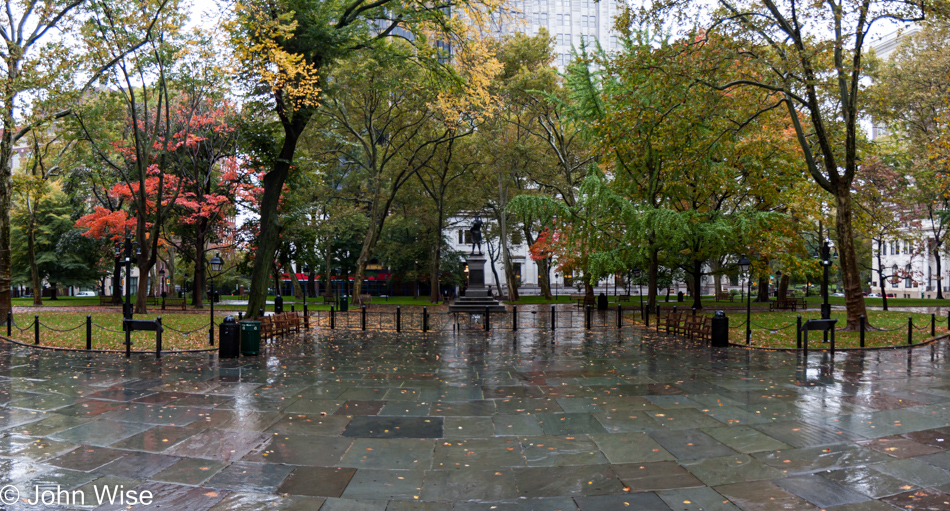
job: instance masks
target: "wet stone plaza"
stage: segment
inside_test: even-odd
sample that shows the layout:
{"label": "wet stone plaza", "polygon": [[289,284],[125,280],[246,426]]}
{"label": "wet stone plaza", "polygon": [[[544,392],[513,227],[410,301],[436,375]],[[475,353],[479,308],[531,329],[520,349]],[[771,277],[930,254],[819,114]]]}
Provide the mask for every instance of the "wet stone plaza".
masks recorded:
{"label": "wet stone plaza", "polygon": [[17,510],[44,508],[36,493],[46,492],[48,509],[128,509],[130,501],[102,500],[104,487],[128,497],[148,495],[149,505],[133,504],[132,509],[217,510],[585,510],[837,510],[950,509],[950,348],[945,342],[917,348],[828,355],[812,351],[807,361],[792,353],[707,348],[697,343],[628,327],[594,332],[567,330],[551,331],[403,333],[317,332],[271,343],[260,357],[221,361],[213,354],[123,356],[35,351],[0,343],[0,508]]}

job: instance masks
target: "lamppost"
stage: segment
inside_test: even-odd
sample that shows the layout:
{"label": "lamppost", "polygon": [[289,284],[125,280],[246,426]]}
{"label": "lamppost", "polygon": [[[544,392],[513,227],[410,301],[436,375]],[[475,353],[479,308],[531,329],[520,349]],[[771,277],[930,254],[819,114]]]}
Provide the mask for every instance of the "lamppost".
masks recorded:
{"label": "lamppost", "polygon": [[632,270],[632,274],[637,281],[638,287],[638,293],[640,302],[640,306],[641,318],[644,316],[642,290],[642,284],[640,280],[641,270],[637,267]]}
{"label": "lamppost", "polygon": [[308,313],[307,304],[307,300],[309,288],[312,284],[312,275],[310,272],[310,267],[305,263],[303,268],[303,272],[308,275],[308,279],[307,283],[304,287],[303,292],[303,308],[305,319],[305,324],[309,329],[309,325],[307,317]]}
{"label": "lamppost", "polygon": [[555,278],[555,283],[554,281],[555,289],[555,301],[557,302],[559,298],[558,288],[557,286],[557,282],[560,276],[559,273],[556,272],[554,276]]}
{"label": "lamppost", "polygon": [[776,289],[775,294],[776,292],[776,298],[778,295],[779,289],[781,289],[781,281],[782,273],[779,269],[776,272]]}
{"label": "lamppost", "polygon": [[162,302],[161,309],[165,311],[165,300],[166,296],[165,283],[165,276],[166,272],[163,266],[158,273],[160,278],[161,284],[161,292]]}
{"label": "lamppost", "polygon": [[[131,275],[131,268],[133,260],[132,254],[133,246],[136,251],[136,256],[140,256],[140,250],[137,243],[133,243],[130,237],[126,237],[123,245],[115,243],[115,253],[117,260],[121,259],[126,266],[125,301],[123,305],[123,329],[125,332],[126,355],[129,356],[131,347],[131,331],[130,324],[126,322],[133,319],[133,310],[131,302],[131,287],[130,283]],[[124,250],[124,257],[121,256]],[[138,262],[136,257],[135,262]]]}
{"label": "lamppost", "polygon": [[[820,254],[821,264],[823,268],[823,279],[821,292],[823,300],[821,308],[821,319],[830,319],[830,315],[831,311],[829,301],[829,274],[832,263],[832,255],[831,251],[834,246],[833,242],[829,239],[825,239],[820,249]],[[837,254],[835,249],[834,255],[836,258]]]}
{"label": "lamppost", "polygon": [[747,346],[751,344],[751,274],[750,270],[751,266],[751,261],[744,255],[742,255],[738,262],[739,267],[741,272],[747,274],[748,284],[747,307],[746,339]]}
{"label": "lamppost", "polygon": [[210,304],[210,318],[209,341],[210,345],[214,346],[214,285],[213,281],[214,273],[220,272],[223,266],[223,260],[220,258],[217,252],[214,257],[209,260],[210,294],[209,298]]}

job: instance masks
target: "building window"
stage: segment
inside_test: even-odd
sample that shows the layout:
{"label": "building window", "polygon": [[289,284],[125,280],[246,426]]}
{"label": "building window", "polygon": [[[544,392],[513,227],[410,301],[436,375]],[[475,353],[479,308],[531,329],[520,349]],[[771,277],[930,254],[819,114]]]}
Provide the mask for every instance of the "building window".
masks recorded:
{"label": "building window", "polygon": [[571,46],[571,34],[559,33],[557,36],[557,45],[562,46]]}
{"label": "building window", "polygon": [[137,294],[138,278],[139,277],[130,277],[129,280],[129,292],[132,296],[133,295]]}
{"label": "building window", "polygon": [[566,14],[557,14],[557,24],[560,26],[571,26],[571,13]]}
{"label": "building window", "polygon": [[522,281],[522,263],[513,263],[512,266],[515,279],[515,283],[517,287],[521,287]]}

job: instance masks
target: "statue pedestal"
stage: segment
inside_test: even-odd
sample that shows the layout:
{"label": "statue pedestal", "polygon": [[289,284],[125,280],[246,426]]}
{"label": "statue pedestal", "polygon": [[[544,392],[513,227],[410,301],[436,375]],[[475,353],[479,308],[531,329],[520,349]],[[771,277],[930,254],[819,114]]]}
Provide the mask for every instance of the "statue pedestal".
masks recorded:
{"label": "statue pedestal", "polygon": [[468,267],[468,285],[464,296],[458,297],[454,303],[449,306],[449,312],[457,312],[484,313],[487,307],[490,312],[507,312],[506,306],[494,299],[485,284],[485,268],[486,258],[482,253],[465,256]]}

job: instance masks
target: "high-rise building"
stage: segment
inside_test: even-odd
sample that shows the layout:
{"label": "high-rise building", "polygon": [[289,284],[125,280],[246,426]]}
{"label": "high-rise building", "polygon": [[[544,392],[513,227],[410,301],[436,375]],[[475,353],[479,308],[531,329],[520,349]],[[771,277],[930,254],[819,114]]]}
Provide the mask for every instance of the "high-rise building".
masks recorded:
{"label": "high-rise building", "polygon": [[618,34],[614,28],[614,19],[619,13],[621,4],[616,0],[602,0],[598,2],[591,0],[510,0],[504,13],[494,17],[492,30],[500,36],[516,33],[536,35],[543,26],[555,40],[556,64],[561,70],[568,64],[571,58],[572,48],[579,48],[584,41],[593,50],[597,40],[605,51],[614,51],[620,49]]}

